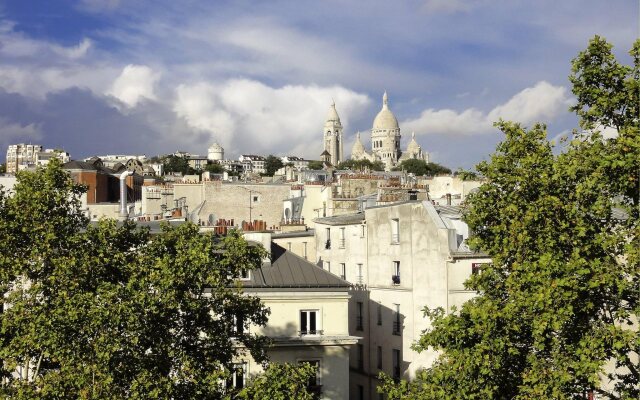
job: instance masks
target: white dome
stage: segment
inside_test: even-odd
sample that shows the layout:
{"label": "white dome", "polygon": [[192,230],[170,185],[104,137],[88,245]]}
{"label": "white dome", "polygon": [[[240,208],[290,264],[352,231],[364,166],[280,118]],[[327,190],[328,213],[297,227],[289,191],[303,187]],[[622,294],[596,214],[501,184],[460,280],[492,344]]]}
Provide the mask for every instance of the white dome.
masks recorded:
{"label": "white dome", "polygon": [[217,143],[215,143],[211,145],[208,150],[211,152],[212,151],[223,151],[223,148]]}
{"label": "white dome", "polygon": [[415,139],[415,132],[412,133],[412,138],[410,142],[407,147],[407,152],[409,153],[416,154],[420,152],[421,152],[421,147],[417,142]]}
{"label": "white dome", "polygon": [[381,111],[377,115],[374,120],[373,125],[373,130],[395,130],[399,129],[399,125],[397,120],[395,116],[388,107],[388,99],[386,91],[383,96],[383,105]]}
{"label": "white dome", "polygon": [[354,155],[360,155],[364,153],[365,149],[360,139],[360,134],[358,131],[357,135],[356,140],[353,145],[351,154]]}

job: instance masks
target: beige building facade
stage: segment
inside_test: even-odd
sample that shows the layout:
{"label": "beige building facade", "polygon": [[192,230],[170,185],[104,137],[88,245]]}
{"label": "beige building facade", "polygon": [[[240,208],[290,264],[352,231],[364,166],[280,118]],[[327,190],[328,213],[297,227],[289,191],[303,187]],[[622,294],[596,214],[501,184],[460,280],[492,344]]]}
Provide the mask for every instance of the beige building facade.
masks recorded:
{"label": "beige building facade", "polygon": [[366,399],[377,399],[378,374],[382,371],[395,378],[414,379],[417,370],[430,366],[438,355],[430,350],[418,354],[410,347],[430,325],[423,315],[423,307],[441,307],[448,312],[454,306],[458,307],[476,294],[465,289],[463,283],[480,265],[490,260],[484,255],[471,252],[466,246],[468,230],[461,220],[459,207],[436,207],[429,201],[409,201],[388,205],[371,207],[360,213],[315,219],[317,264],[352,283],[349,316],[350,334],[363,338],[351,349],[351,398],[359,398],[361,392]]}
{"label": "beige building facade", "polygon": [[[268,357],[272,362],[297,364],[307,362],[317,366],[317,376],[312,380],[310,388],[321,399],[349,399],[349,360],[350,348],[360,338],[349,335],[348,319],[349,307],[349,283],[340,279],[278,245],[274,243],[270,245],[271,253],[271,261],[266,263],[258,270],[252,271],[246,279],[241,281],[245,294],[259,297],[271,311],[267,325],[263,327],[250,327],[252,333],[268,336],[272,341],[272,346],[268,351]],[[262,366],[247,358],[243,367],[245,372],[243,376],[250,378],[262,372]],[[270,233],[253,233],[246,235],[247,239],[267,243],[271,241]]]}

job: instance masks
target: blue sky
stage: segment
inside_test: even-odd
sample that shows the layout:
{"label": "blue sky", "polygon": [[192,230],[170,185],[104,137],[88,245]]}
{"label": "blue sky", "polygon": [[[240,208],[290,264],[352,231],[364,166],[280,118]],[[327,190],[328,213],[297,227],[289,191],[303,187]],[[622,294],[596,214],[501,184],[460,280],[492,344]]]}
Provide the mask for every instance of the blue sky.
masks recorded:
{"label": "blue sky", "polygon": [[152,155],[182,150],[203,154],[212,142],[222,143],[229,157],[245,153],[297,155],[316,159],[321,151],[322,123],[333,98],[343,122],[348,150],[359,130],[367,147],[372,120],[380,108],[382,92],[388,90],[391,109],[399,119],[405,147],[413,131],[433,160],[454,168],[469,168],[489,155],[501,137],[491,123],[501,117],[530,125],[537,121],[548,123],[550,138],[565,134],[577,125],[574,117],[567,110],[572,100],[568,78],[571,61],[596,33],[607,38],[623,61],[638,31],[638,0],[602,0],[522,1],[517,0],[291,1],[224,1],[60,0],[56,1],[0,0],[0,146],[24,141],[67,149],[75,159],[97,154],[134,153]]}

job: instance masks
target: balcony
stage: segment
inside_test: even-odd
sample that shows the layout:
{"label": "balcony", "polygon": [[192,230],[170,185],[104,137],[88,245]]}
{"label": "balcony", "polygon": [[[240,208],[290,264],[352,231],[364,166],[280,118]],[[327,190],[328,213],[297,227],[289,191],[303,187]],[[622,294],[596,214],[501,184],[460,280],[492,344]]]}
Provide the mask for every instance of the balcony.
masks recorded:
{"label": "balcony", "polygon": [[298,335],[300,336],[315,335],[323,335],[323,330],[314,330],[308,329],[310,330],[304,330],[298,331]]}
{"label": "balcony", "polygon": [[363,317],[361,316],[357,316],[356,319],[356,330],[362,331],[363,329]]}
{"label": "balcony", "polygon": [[395,285],[399,285],[401,283],[400,276],[401,275],[392,275],[392,283]]}

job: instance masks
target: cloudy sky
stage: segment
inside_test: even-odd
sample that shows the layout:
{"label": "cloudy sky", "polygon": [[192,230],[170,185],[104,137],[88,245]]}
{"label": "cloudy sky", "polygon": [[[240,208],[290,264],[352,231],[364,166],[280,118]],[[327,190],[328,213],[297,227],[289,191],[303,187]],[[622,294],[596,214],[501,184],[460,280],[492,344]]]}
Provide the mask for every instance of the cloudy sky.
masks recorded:
{"label": "cloudy sky", "polygon": [[536,121],[548,123],[551,138],[569,131],[577,124],[567,109],[573,100],[568,80],[571,61],[596,33],[607,38],[622,61],[638,32],[638,0],[367,0],[212,1],[183,0],[0,0],[0,149],[11,143],[29,142],[67,149],[75,159],[97,154],[132,153],[152,155],[182,150],[205,154],[210,143],[220,142],[232,158],[242,153],[298,155],[313,159],[321,152],[322,125],[332,98],[343,122],[348,150],[358,130],[368,147],[368,132],[381,104],[382,92],[388,90],[391,108],[400,122],[405,147],[412,131],[433,160],[453,168],[469,168],[489,154],[501,137],[491,123],[501,117],[529,125]]}

